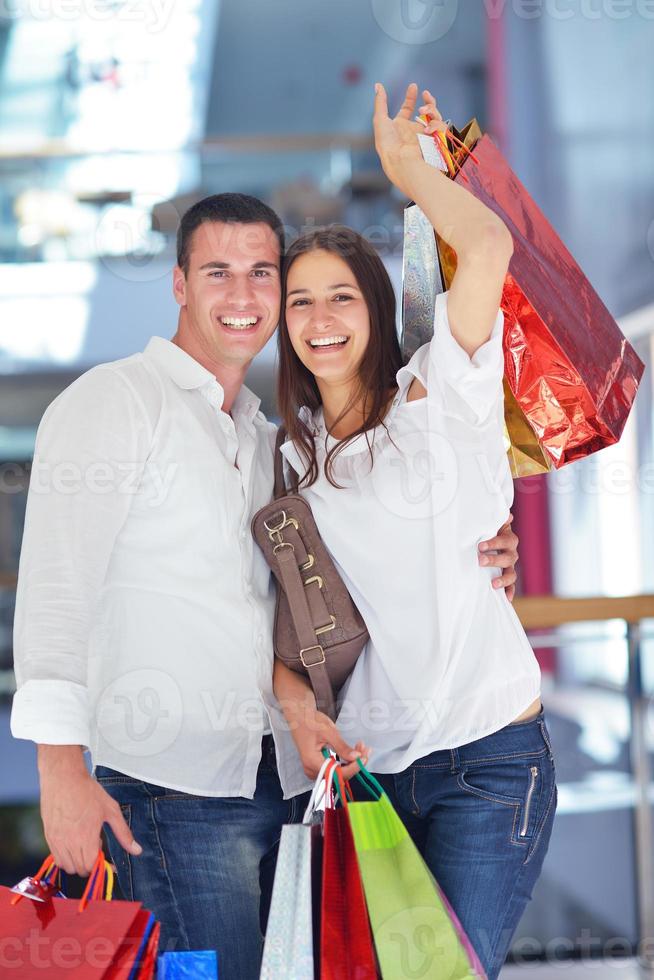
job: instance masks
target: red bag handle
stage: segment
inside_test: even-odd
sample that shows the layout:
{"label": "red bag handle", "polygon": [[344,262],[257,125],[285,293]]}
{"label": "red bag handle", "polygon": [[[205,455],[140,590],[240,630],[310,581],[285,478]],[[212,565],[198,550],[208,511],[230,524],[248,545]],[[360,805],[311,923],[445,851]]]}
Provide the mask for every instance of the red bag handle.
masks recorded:
{"label": "red bag handle", "polygon": [[[104,899],[110,901],[113,895],[114,875],[112,866],[106,861],[103,851],[99,850],[78,907],[79,911],[83,911],[90,900]],[[59,880],[61,872],[51,853],[44,861],[34,877],[35,881],[41,883],[47,882],[54,873]],[[16,905],[24,896],[16,893],[11,900],[11,905]]]}
{"label": "red bag handle", "polygon": [[[448,137],[470,156],[478,165],[479,161],[475,154],[449,129],[442,131],[435,131],[432,135],[433,140],[439,149],[441,133]],[[449,160],[442,154],[441,154],[448,169],[449,176],[454,180],[458,173],[466,183],[470,182],[467,176],[462,170],[462,162],[458,167],[458,171],[453,165],[451,171]]]}

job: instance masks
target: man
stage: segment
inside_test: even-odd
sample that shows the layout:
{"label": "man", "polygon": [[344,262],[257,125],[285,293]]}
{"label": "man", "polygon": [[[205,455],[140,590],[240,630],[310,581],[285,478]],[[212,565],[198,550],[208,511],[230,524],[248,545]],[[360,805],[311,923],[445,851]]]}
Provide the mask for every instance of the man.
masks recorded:
{"label": "man", "polygon": [[[143,353],[94,368],[80,378],[50,405],[39,429],[20,566],[15,629],[16,691],[12,716],[12,734],[37,741],[44,831],[56,862],[67,871],[89,874],[105,824],[123,893],[144,903],[162,923],[162,948],[218,949],[222,975],[245,979],[258,976],[261,950],[259,907],[263,882],[265,915],[273,854],[283,824],[300,819],[308,782],[272,691],[272,604],[268,568],[250,538],[250,518],[272,495],[274,430],[258,410],[259,400],[242,384],[250,363],[276,330],[280,310],[280,263],[284,242],[280,218],[258,199],[226,193],[201,200],[182,217],[172,288],[180,308],[177,333],[171,342],[154,336]],[[506,569],[503,584],[513,587],[516,538],[508,532],[488,544],[505,550],[489,559]],[[354,768],[356,755],[325,718],[324,738]],[[89,747],[97,778],[89,776],[82,754]]]}

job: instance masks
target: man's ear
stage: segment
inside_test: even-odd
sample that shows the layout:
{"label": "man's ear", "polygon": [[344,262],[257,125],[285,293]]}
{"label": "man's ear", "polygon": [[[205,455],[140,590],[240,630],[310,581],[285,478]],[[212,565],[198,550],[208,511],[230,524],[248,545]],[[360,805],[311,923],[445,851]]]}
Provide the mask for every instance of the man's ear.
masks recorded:
{"label": "man's ear", "polygon": [[176,265],[173,271],[173,291],[174,297],[179,306],[186,306],[186,277],[184,272],[180,267]]}

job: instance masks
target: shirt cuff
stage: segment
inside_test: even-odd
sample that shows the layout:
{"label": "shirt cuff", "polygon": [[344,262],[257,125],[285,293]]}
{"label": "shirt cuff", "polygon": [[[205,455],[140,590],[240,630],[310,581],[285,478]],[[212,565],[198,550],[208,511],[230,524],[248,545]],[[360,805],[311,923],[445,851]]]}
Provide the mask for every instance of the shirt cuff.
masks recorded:
{"label": "shirt cuff", "polygon": [[90,737],[88,689],[84,686],[70,681],[33,679],[25,682],[14,695],[11,716],[11,732],[14,737],[44,744],[89,746]]}
{"label": "shirt cuff", "polygon": [[480,420],[486,417],[502,391],[501,383],[504,372],[503,335],[504,313],[499,308],[489,339],[477,349],[472,357],[460,346],[452,334],[447,313],[447,292],[437,295],[435,310],[434,333],[430,347],[431,367],[458,396],[466,402]]}

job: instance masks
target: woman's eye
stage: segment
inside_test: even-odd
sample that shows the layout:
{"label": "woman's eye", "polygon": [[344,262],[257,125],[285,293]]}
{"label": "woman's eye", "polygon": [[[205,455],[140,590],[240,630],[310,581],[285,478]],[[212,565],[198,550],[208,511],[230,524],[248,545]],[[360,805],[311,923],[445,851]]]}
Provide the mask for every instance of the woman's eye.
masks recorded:
{"label": "woman's eye", "polygon": [[349,300],[353,299],[353,297],[349,295],[345,294],[337,294],[334,298],[334,300],[338,301],[345,300]]}
{"label": "woman's eye", "polygon": [[297,299],[291,303],[291,306],[294,307],[302,305],[308,304],[309,301],[306,299]]}

